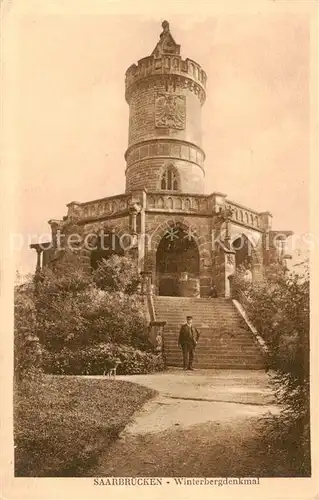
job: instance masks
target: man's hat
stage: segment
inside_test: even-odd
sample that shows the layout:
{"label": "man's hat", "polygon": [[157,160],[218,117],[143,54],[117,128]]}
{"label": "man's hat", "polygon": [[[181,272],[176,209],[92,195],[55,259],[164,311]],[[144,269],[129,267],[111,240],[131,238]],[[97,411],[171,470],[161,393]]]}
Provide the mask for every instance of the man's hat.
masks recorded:
{"label": "man's hat", "polygon": [[193,317],[191,316],[187,316],[186,319],[193,319]]}

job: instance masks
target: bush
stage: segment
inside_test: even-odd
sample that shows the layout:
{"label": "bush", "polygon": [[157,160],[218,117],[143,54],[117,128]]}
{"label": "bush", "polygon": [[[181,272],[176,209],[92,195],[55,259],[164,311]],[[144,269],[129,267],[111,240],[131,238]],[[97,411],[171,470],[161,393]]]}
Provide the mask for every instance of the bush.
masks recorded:
{"label": "bush", "polygon": [[140,295],[128,295],[121,292],[109,292],[95,289],[91,292],[89,304],[86,310],[81,311],[86,323],[86,329],[87,343],[103,343],[108,342],[128,345],[145,350],[151,349],[145,316],[144,303]]}
{"label": "bush", "polygon": [[14,296],[14,314],[15,318],[14,329],[14,370],[16,382],[25,378],[32,378],[37,376],[41,371],[41,357],[42,351],[39,342],[39,340],[35,334],[36,330],[36,308],[32,299],[33,295],[33,283],[29,280],[22,284],[16,286]]}
{"label": "bush", "polygon": [[44,356],[44,369],[46,373],[61,375],[102,375],[107,368],[112,366],[113,362],[118,358],[121,363],[117,369],[117,373],[125,375],[130,374],[144,374],[164,370],[164,364],[161,357],[150,352],[144,352],[125,345],[106,343],[102,343],[91,346],[87,346],[77,350],[73,350],[66,348],[58,353],[53,353],[47,352]]}
{"label": "bush", "polygon": [[[47,268],[42,274],[41,279],[37,284],[36,293],[33,298],[37,312],[37,329],[38,335],[46,349],[52,351],[58,351],[66,347],[74,349],[94,343],[109,342],[131,345],[141,349],[150,349],[151,345],[148,338],[143,299],[141,295],[124,293],[117,285],[115,290],[102,290],[96,286],[92,278],[76,268],[72,267],[64,269],[62,277],[56,269],[54,273]],[[133,262],[129,259],[122,257],[117,257],[116,263],[122,270],[128,266],[127,274],[131,277]],[[129,282],[132,290],[132,281],[123,280]],[[110,265],[107,260],[106,267]]]}
{"label": "bush", "polygon": [[137,293],[141,285],[141,277],[136,264],[131,258],[114,255],[107,260],[103,259],[99,264],[98,268],[93,272],[93,279],[97,286],[102,289],[108,291],[113,291],[122,292],[129,295],[132,294]]}
{"label": "bush", "polygon": [[249,317],[268,346],[268,368],[277,401],[281,408],[280,416],[271,418],[265,427],[265,437],[268,441],[270,435],[273,442],[280,442],[296,454],[301,475],[310,470],[310,420],[309,337],[309,273],[299,274],[285,271],[282,266],[270,266],[262,283],[251,285],[243,282],[239,276],[235,282],[236,287],[244,290],[249,300],[246,305]]}

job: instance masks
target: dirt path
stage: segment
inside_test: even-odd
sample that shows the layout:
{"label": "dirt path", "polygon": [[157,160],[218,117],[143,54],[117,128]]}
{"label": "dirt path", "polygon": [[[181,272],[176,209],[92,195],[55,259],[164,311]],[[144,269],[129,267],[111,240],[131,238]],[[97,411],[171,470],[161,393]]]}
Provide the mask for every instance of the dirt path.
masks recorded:
{"label": "dirt path", "polygon": [[179,372],[175,371],[168,374],[163,374],[135,377],[125,377],[126,380],[136,381],[160,391],[158,397],[148,402],[122,434],[119,440],[102,456],[98,465],[91,474],[95,476],[142,476],[183,477],[268,476],[281,475],[277,457],[271,455],[263,448],[257,433],[258,419],[267,412],[277,412],[276,408],[271,405],[271,398],[265,374],[258,372],[208,373],[197,373],[186,376]]}

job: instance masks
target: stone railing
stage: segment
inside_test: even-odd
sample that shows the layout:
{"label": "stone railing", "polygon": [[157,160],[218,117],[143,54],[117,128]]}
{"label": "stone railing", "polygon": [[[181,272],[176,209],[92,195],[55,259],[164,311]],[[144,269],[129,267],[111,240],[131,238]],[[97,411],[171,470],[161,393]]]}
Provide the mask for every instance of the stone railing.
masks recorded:
{"label": "stone railing", "polygon": [[131,200],[131,196],[123,194],[125,195],[120,195],[101,199],[84,203],[72,202],[68,204],[68,216],[75,216],[81,218],[91,218],[110,215],[128,210],[129,205]]}
{"label": "stone railing", "polygon": [[225,208],[233,211],[231,219],[232,220],[248,226],[256,228],[260,228],[261,226],[260,216],[259,216],[258,212],[252,210],[233,202],[226,200],[225,203]]}
{"label": "stone railing", "polygon": [[209,209],[209,201],[207,196],[203,196],[199,195],[198,196],[172,192],[168,193],[148,192],[146,200],[146,210],[161,210],[165,211],[170,210],[175,211],[208,213]]}
{"label": "stone railing", "polygon": [[243,319],[250,330],[255,337],[256,341],[264,352],[267,353],[268,349],[266,343],[257,330],[249,318],[247,311],[252,307],[251,301],[249,297],[245,291],[241,289],[241,287],[237,284],[233,283],[233,279],[231,282],[231,295],[232,301],[236,308],[238,312]]}

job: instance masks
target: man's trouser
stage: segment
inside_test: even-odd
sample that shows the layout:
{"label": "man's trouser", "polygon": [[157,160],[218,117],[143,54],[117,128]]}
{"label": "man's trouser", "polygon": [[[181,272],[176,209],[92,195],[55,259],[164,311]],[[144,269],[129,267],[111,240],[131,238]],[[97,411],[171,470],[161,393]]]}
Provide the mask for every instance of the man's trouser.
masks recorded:
{"label": "man's trouser", "polygon": [[189,343],[184,343],[186,344],[182,344],[183,360],[183,365],[184,369],[191,368],[192,368],[193,359],[194,355],[194,345]]}

